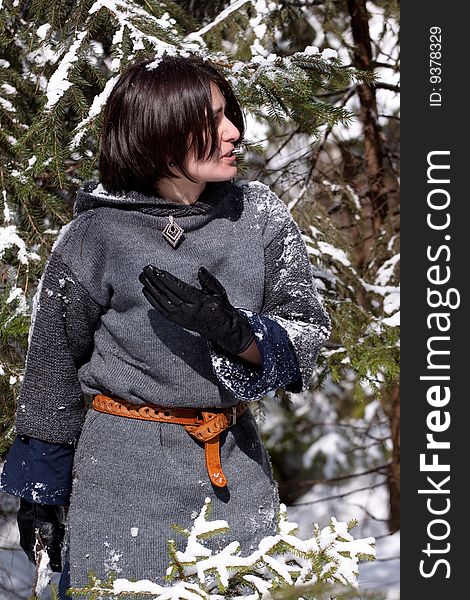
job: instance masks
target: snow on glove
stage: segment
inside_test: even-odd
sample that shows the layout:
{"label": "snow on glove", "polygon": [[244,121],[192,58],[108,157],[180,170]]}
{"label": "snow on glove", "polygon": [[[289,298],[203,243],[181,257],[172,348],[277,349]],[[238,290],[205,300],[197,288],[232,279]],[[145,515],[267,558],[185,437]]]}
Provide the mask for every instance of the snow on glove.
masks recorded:
{"label": "snow on glove", "polygon": [[50,561],[50,567],[54,572],[62,572],[61,559],[61,553],[64,536],[65,527],[62,523],[63,517],[63,510],[62,506],[43,505],[29,502],[21,498],[19,510],[17,514],[17,521],[20,533],[20,544],[29,559],[32,563],[36,564],[36,552],[43,548],[47,551]]}
{"label": "snow on glove", "polygon": [[169,320],[185,328],[196,332],[222,350],[235,355],[244,352],[254,339],[253,331],[247,319],[234,307],[230,304],[224,286],[206,269],[202,266],[198,272],[198,278],[201,290],[184,282],[171,274],[152,265],[147,265],[139,276],[139,281],[144,285],[143,293],[152,306]]}

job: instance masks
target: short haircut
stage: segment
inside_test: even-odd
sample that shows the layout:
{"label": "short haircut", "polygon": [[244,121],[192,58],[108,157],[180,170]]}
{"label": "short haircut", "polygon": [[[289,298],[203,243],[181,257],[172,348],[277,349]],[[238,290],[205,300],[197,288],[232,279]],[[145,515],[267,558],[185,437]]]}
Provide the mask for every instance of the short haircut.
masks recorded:
{"label": "short haircut", "polygon": [[240,142],[244,134],[244,121],[242,111],[229,83],[219,71],[207,61],[194,57],[166,56],[160,59],[148,58],[129,67],[120,76],[107,101],[104,116],[99,164],[101,182],[107,191],[114,192],[135,190],[147,194],[155,194],[157,180],[173,176],[167,163],[172,162],[187,177],[192,180],[185,168],[185,161],[189,151],[193,151],[197,160],[212,157],[217,147],[217,125],[212,111],[210,82],[218,86],[226,102],[225,114],[240,132]]}

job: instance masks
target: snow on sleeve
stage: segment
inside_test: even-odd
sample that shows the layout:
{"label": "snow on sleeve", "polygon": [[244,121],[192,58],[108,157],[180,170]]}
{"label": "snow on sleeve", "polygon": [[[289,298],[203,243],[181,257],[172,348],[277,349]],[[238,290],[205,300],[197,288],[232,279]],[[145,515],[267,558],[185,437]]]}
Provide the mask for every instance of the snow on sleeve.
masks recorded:
{"label": "snow on sleeve", "polygon": [[[26,406],[26,411],[17,410],[16,428],[19,434],[56,443],[70,443],[76,440],[81,429],[85,411],[83,403],[81,386],[78,377],[78,369],[88,360],[93,348],[94,329],[101,315],[101,305],[93,299],[80,280],[62,258],[62,252],[68,250],[66,236],[62,235],[50,257],[40,284],[31,325],[24,380],[20,392],[20,403]],[[72,243],[80,243],[81,230]],[[66,232],[72,232],[73,222]]]}
{"label": "snow on sleeve", "polygon": [[[320,348],[329,335],[331,328],[330,320],[322,304],[315,287],[312,268],[301,233],[285,205],[267,186],[258,182],[239,182],[247,202],[247,210],[251,210],[254,229],[262,232],[265,262],[264,303],[259,315],[245,311],[255,334],[255,338],[263,359],[263,368],[259,369],[243,361],[217,353],[213,347],[211,352],[213,368],[220,382],[240,399],[249,400],[259,399],[268,392],[281,387],[289,391],[298,392],[308,388]],[[285,332],[285,342],[279,343],[280,337],[275,332],[274,323]],[[294,362],[300,374],[294,377]]]}
{"label": "snow on sleeve", "polygon": [[216,348],[212,346],[210,348],[212,363],[215,374],[224,387],[234,394],[239,399],[247,401],[254,401],[280,388],[286,389],[291,384],[299,380],[300,374],[295,356],[292,351],[287,334],[284,328],[269,318],[246,310],[241,310],[250,323],[255,336],[255,340],[262,358],[262,367],[257,367],[246,362],[218,352]]}
{"label": "snow on sleeve", "polygon": [[321,346],[330,334],[331,323],[315,287],[312,268],[301,232],[283,202],[264,185],[257,183],[251,185],[250,195],[254,197],[256,207],[263,220],[263,235],[265,247],[265,300],[261,313],[273,320],[285,329],[296,357],[302,378],[298,388],[291,391],[300,391],[307,388],[313,374],[317,356]]}
{"label": "snow on sleeve", "polygon": [[[24,498],[29,501],[43,504],[63,506],[68,504],[73,480],[71,476],[74,452],[73,445],[54,444],[25,436],[17,436],[9,450],[1,476],[0,488],[3,492]],[[24,412],[26,408],[25,404],[20,404],[17,410]]]}

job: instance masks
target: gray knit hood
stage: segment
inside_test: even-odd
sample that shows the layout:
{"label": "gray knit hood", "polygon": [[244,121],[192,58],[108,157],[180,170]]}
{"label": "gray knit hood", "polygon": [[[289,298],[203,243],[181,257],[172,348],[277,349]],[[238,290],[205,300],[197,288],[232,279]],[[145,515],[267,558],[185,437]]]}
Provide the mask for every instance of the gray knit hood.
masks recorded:
{"label": "gray knit hood", "polygon": [[100,207],[115,208],[140,212],[156,216],[166,216],[170,215],[177,217],[204,215],[213,218],[226,218],[232,221],[237,221],[243,210],[243,194],[240,188],[230,182],[208,183],[202,194],[196,202],[190,205],[180,204],[157,195],[148,195],[135,191],[119,193],[110,193],[98,181],[87,181],[78,192],[74,208],[74,217],[84,212]]}

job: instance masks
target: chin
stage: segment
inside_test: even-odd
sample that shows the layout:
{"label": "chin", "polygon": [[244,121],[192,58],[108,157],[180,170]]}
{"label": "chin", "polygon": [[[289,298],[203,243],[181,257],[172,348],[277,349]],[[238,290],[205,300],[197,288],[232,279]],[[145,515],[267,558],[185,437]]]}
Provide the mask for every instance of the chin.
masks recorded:
{"label": "chin", "polygon": [[228,181],[236,177],[237,173],[237,169],[233,168],[235,169],[231,169],[231,172],[228,171],[224,174],[217,175],[209,178],[206,181],[207,183],[212,182],[219,182]]}
{"label": "chin", "polygon": [[226,175],[224,175],[224,179],[222,180],[228,180],[233,178],[237,175],[238,171],[237,167],[235,166],[231,167],[226,170]]}

